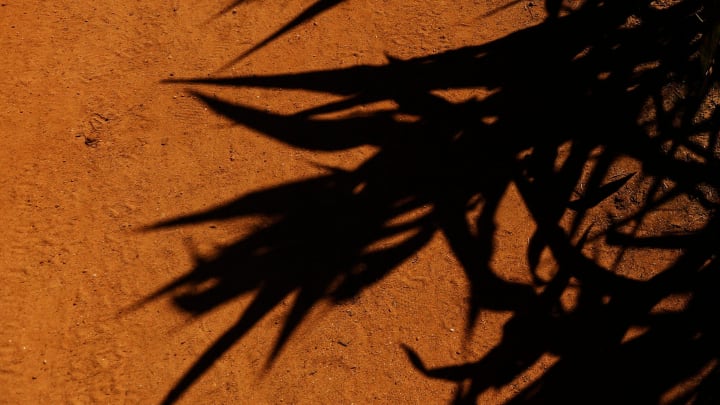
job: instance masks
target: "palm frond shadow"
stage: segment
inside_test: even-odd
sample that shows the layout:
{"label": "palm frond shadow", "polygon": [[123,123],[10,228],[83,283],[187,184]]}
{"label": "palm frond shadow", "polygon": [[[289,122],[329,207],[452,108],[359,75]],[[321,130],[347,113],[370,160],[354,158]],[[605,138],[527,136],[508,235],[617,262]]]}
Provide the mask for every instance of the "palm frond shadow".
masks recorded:
{"label": "palm frond shadow", "polygon": [[[546,353],[558,357],[557,363],[509,402],[556,402],[573,398],[585,402],[654,402],[686,379],[700,374],[699,381],[676,400],[717,401],[720,376],[717,321],[720,231],[715,214],[718,204],[720,111],[708,107],[708,93],[717,90],[713,73],[707,69],[702,36],[709,28],[701,16],[710,9],[703,1],[683,0],[660,6],[644,1],[586,1],[574,9],[560,12],[556,0],[547,6],[554,14],[546,23],[514,33],[496,41],[409,60],[388,59],[388,64],[278,75],[172,80],[187,85],[308,90],[342,96],[342,100],[285,116],[189,90],[219,115],[293,146],[313,150],[341,150],[362,145],[377,145],[378,152],[353,171],[331,169],[328,174],[243,195],[229,204],[154,225],[153,229],[261,215],[274,218],[273,223],[223,249],[217,258],[199,262],[193,270],[149,298],[172,293],[179,308],[198,315],[248,293],[256,295],[241,317],[200,357],[164,400],[173,403],[240,338],[290,294],[298,294],[268,361],[272,362],[312,306],[323,299],[341,301],[357,295],[421,249],[437,233],[442,233],[462,265],[471,287],[467,330],[471,330],[481,310],[513,311],[500,343],[478,362],[427,370],[419,354],[406,346],[409,360],[422,374],[459,383],[456,403],[474,402],[484,391],[510,383]],[[497,208],[508,187],[517,187],[537,226],[526,253],[535,282],[532,286],[503,280],[491,263]],[[703,208],[707,219],[702,226],[647,235],[637,229],[664,207],[687,200]],[[618,270],[624,252],[635,249],[680,251],[673,263],[643,279],[628,277]],[[483,88],[490,96],[453,103],[437,94],[437,90]],[[617,263],[605,266],[588,253],[588,244],[601,242],[621,252]],[[555,259],[558,271],[548,280],[535,273],[541,252],[547,248]],[[653,310],[665,298],[684,294],[691,298],[683,311],[660,313]],[[354,107],[390,100],[398,107],[361,116],[348,113]],[[634,161],[640,170],[612,177],[612,170],[620,160]],[[569,311],[560,305],[562,295],[571,287],[578,291],[577,304]],[[319,13],[340,1],[317,1],[305,14]],[[638,196],[628,206],[619,195],[630,190]],[[639,338],[624,339],[629,329],[645,328]],[[466,214],[479,205],[482,209],[472,222]],[[417,121],[397,120],[398,113],[417,116]],[[304,14],[290,24],[287,30],[309,18]],[[608,220],[588,224],[588,218],[605,216]],[[318,116],[335,112],[339,117],[326,120]],[[614,196],[616,210],[607,211]]]}

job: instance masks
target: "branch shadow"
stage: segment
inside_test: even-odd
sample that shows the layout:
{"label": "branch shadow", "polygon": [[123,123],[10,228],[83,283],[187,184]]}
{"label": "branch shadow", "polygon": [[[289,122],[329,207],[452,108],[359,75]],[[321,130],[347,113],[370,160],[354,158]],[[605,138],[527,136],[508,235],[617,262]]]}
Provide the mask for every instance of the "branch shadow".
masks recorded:
{"label": "branch shadow", "polygon": [[[224,248],[215,259],[199,259],[195,268],[146,299],[172,294],[179,309],[198,316],[248,293],[256,294],[237,322],[218,338],[166,395],[164,403],[173,403],[221,356],[289,295],[298,294],[267,361],[270,365],[314,304],[327,299],[341,303],[381,280],[441,232],[464,269],[471,288],[466,329],[470,333],[482,310],[512,311],[501,342],[479,361],[429,370],[418,353],[405,346],[409,360],[423,375],[458,383],[456,403],[474,403],[486,390],[505,386],[532,367],[546,353],[558,361],[508,402],[657,403],[712,403],[720,400],[719,340],[717,323],[720,234],[715,212],[720,202],[718,87],[707,54],[713,4],[697,0],[666,2],[588,0],[570,9],[549,0],[547,21],[485,44],[407,60],[388,59],[388,64],[266,76],[244,76],[171,80],[172,84],[225,86],[233,89],[264,88],[316,91],[343,99],[285,116],[216,97],[192,88],[189,92],[219,115],[287,144],[308,150],[341,150],[372,144],[379,150],[353,171],[328,168],[327,174],[242,195],[231,203],[150,226],[154,229],[255,216],[273,218],[271,224]],[[517,188],[537,227],[525,251],[534,283],[508,282],[492,264],[497,209],[509,186]],[[649,277],[637,277],[623,271],[623,257],[639,250],[649,257],[665,250],[676,256],[667,267],[646,269]],[[700,224],[644,228],[669,208],[694,206],[703,218]],[[276,33],[247,52],[244,57],[317,14],[342,2],[320,0]],[[489,96],[452,103],[437,92],[455,89],[485,89]],[[550,279],[537,273],[541,253],[550,251],[557,267]],[[380,101],[393,101],[397,108],[357,115],[354,108]],[[665,299],[688,296],[686,306],[663,312],[656,309]],[[592,255],[596,246],[619,252],[610,266]],[[570,289],[578,296],[571,309],[561,304]],[[633,162],[638,171],[614,173],[626,161]],[[643,333],[628,339],[628,332],[640,328]],[[479,208],[479,214],[470,221],[467,213]],[[417,120],[400,120],[399,115],[415,116]]]}

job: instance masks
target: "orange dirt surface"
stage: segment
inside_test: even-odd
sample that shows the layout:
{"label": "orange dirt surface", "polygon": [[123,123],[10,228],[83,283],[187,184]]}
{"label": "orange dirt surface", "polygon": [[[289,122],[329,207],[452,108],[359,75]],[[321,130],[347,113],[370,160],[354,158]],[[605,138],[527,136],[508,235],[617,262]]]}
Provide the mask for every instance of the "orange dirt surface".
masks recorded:
{"label": "orange dirt surface", "polygon": [[[427,182],[453,188],[455,171],[437,181],[432,177],[455,159],[412,161],[446,149],[442,144],[406,149],[377,141],[352,142],[354,128],[371,139],[392,136],[426,119],[425,113],[404,106],[430,94],[458,106],[504,94],[521,95],[526,83],[542,82],[543,61],[516,57],[537,50],[516,48],[497,64],[519,81],[460,86],[441,84],[430,92],[368,99],[348,107],[340,105],[366,86],[381,94],[391,81],[362,82],[362,74],[334,82],[330,73],[322,77],[334,91],[323,91],[312,76],[292,77],[293,83],[220,85],[186,80],[241,76],[249,81],[303,72],[356,72],[426,58],[497,41],[545,23],[547,14],[541,2],[348,0],[322,10],[248,55],[242,55],[318,2],[307,0],[229,2],[176,0],[123,2],[2,0],[0,77],[0,272],[0,404],[181,403],[449,403],[462,397],[483,404],[504,403],[521,397],[568,356],[585,365],[593,361],[548,342],[562,328],[551,322],[516,333],[513,325],[534,314],[532,300],[558,272],[558,256],[565,252],[551,243],[534,251],[537,213],[527,206],[527,184],[478,182],[485,193],[470,192],[459,219],[474,225],[452,234],[453,222],[435,214],[456,203],[433,203],[436,189],[408,182],[403,171],[428,170]],[[594,237],[658,190],[634,156],[618,156],[596,180],[590,174],[604,147],[591,146],[570,200],[584,193],[586,184],[619,182],[620,191],[578,219],[564,210],[543,219],[578,231],[568,236],[589,261],[626,280],[647,281],[679,259],[683,249],[625,250]],[[520,162],[550,130],[543,99],[547,92],[488,107],[489,113],[467,115],[489,127],[498,124],[538,126],[516,146],[508,147],[502,139],[470,160],[473,164],[506,155]],[[681,195],[645,219],[621,225],[643,237],[671,231],[695,232],[710,223],[709,209]],[[589,315],[567,336],[618,349],[655,324],[629,321],[619,326],[615,345],[603,345],[597,321]],[[588,295],[600,308],[627,297],[612,290],[583,295],[578,275],[568,278],[553,310],[572,314]],[[691,388],[717,368],[715,357],[702,354],[693,370],[671,378],[654,399],[671,400],[687,392],[677,383],[689,379]],[[686,291],[657,294],[641,312],[684,309],[692,297]],[[388,156],[371,176],[335,193],[344,176],[356,175],[378,156]],[[507,177],[511,165],[488,163],[471,166],[481,178]],[[462,254],[463,237],[480,239],[484,265]],[[284,137],[282,130],[302,129],[333,135],[319,139]],[[558,168],[575,151],[564,138],[555,147]],[[398,78],[422,86],[436,74],[430,70]],[[474,265],[493,270],[480,282],[467,275]],[[492,226],[476,219],[489,205],[494,204]],[[401,192],[407,183],[424,192]],[[348,117],[349,125],[324,129]],[[422,135],[408,130],[397,137],[413,137]],[[462,130],[449,128],[450,139]]]}

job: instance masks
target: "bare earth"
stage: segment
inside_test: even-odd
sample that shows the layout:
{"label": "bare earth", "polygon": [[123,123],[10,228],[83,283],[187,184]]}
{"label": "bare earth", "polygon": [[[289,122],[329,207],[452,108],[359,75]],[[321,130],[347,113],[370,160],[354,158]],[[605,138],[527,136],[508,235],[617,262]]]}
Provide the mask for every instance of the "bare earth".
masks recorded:
{"label": "bare earth", "polygon": [[[570,84],[554,93],[552,69],[563,55],[537,49],[532,29],[547,20],[542,2],[348,0],[315,14],[245,57],[241,56],[319,1],[303,0],[230,2],[214,0],[128,1],[123,2],[3,0],[0,9],[0,191],[0,404],[181,403],[449,403],[453,400],[497,404],[525,398],[562,398],[561,390],[536,392],[566,382],[574,403],[588,403],[588,398],[613,398],[628,387],[650,403],[693,397],[705,378],[718,378],[717,342],[686,350],[682,344],[717,337],[717,331],[691,315],[692,333],[649,341],[645,347],[679,349],[637,352],[631,344],[668,329],[648,314],[682,314],[701,293],[692,285],[714,283],[716,270],[697,270],[705,278],[676,292],[656,276],[684,256],[683,245],[614,243],[605,238],[615,224],[632,237],[696,233],[710,227],[717,197],[710,181],[701,180],[636,218],[642,204],[682,183],[671,176],[644,176],[649,166],[633,151],[602,160],[613,145],[575,138],[574,127],[602,127],[604,120],[555,125],[576,103],[561,103],[554,118],[547,100],[576,94]],[[542,177],[529,175],[540,150],[552,150],[551,166],[568,168],[582,151],[567,193],[542,187],[540,199],[582,202],[588,188],[610,185],[618,193],[597,199],[588,211],[541,209],[531,198]],[[480,62],[467,72],[431,66],[453,50],[471,50]],[[583,273],[564,275],[563,265],[605,268],[594,290]],[[550,231],[537,232],[539,221],[565,229],[574,257]],[[657,278],[642,305],[627,305],[630,291]],[[704,269],[717,261],[713,250],[687,265]],[[651,387],[632,373],[667,376]],[[184,81],[220,77],[243,78],[243,83]],[[467,141],[468,133],[477,130],[493,141]],[[560,288],[545,312],[550,286]],[[530,44],[501,49],[507,41]],[[427,139],[440,132],[447,143]],[[421,68],[403,70],[411,59]]]}

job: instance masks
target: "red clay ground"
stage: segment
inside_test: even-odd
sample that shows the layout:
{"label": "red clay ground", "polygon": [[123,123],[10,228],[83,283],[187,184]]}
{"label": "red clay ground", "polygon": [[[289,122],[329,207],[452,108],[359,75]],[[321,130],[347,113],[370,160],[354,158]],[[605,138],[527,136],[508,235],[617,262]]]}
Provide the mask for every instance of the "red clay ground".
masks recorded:
{"label": "red clay ground", "polygon": [[[249,217],[148,230],[148,226],[230,202],[247,193],[329,173],[327,167],[353,170],[377,151],[374,145],[331,151],[311,151],[283,143],[219,115],[185,89],[196,88],[273,113],[287,114],[335,100],[318,92],[252,88],[241,90],[163,83],[164,79],[233,75],[247,76],[336,69],[356,65],[384,65],[389,58],[408,59],[489,42],[544,21],[544,8],[536,2],[349,0],[320,14],[230,67],[222,67],[301,13],[312,0],[246,1],[220,15],[224,1],[121,2],[4,0],[0,12],[0,36],[4,54],[0,61],[0,167],[1,172],[0,291],[0,403],[160,403],[211,345],[237,321],[258,290],[247,291],[195,318],[176,305],[172,293],[144,302],[152,293],[195,268],[197,257],[213,258],[221,249],[272,223],[267,218]],[[463,267],[439,232],[380,281],[340,304],[325,299],[315,304],[269,366],[268,359],[298,292],[294,289],[189,385],[180,403],[448,403],[463,384],[427,377],[412,363],[402,346],[411,347],[429,369],[478,361],[500,343],[511,310],[482,310],[473,329],[465,334],[470,294]],[[497,213],[491,264],[502,280],[532,285],[526,250],[536,225],[514,185],[503,193]],[[511,380],[479,392],[478,403],[502,403],[518,394],[558,360],[553,354],[544,354]],[[688,205],[685,217],[676,212],[658,220],[664,224],[680,216],[676,228],[704,225],[707,214]],[[644,261],[674,260],[676,252],[633,257],[622,272],[642,271]],[[445,93],[451,101],[486,97],[490,91],[480,88]],[[538,272],[544,278],[553,273],[553,258],[543,253]],[[587,254],[611,265],[616,256],[610,249]],[[611,181],[634,170],[630,162],[609,174]],[[394,108],[387,101],[375,108]],[[573,306],[570,292],[562,299]]]}

